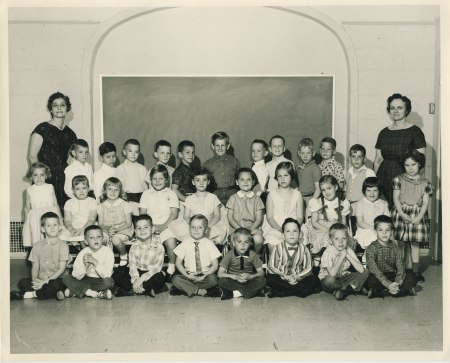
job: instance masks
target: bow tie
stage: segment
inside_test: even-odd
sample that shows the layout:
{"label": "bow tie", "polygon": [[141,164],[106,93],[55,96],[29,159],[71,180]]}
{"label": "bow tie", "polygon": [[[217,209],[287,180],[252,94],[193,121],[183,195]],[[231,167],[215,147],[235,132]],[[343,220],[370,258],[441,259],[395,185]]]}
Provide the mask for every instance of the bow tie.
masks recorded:
{"label": "bow tie", "polygon": [[289,252],[290,251],[292,250],[295,251],[298,249],[298,245],[294,247],[289,247],[287,248]]}

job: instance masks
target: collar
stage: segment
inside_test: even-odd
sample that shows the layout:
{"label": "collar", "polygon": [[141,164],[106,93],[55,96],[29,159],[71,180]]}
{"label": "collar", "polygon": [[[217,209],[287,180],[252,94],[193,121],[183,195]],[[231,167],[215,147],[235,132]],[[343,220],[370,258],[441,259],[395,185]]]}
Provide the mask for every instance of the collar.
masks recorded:
{"label": "collar", "polygon": [[84,165],[79,161],[75,159],[74,159],[72,163],[75,166],[79,168],[86,168],[87,163],[86,161]]}
{"label": "collar", "polygon": [[131,162],[127,159],[124,159],[126,160],[122,163],[124,164],[128,165],[126,166],[137,167],[139,165],[140,165],[137,161],[137,159],[135,162]]}
{"label": "collar", "polygon": [[108,203],[109,206],[115,207],[121,204],[124,200],[119,197],[119,198],[112,203],[108,200],[106,200],[102,203]]}
{"label": "collar", "polygon": [[111,167],[104,163],[102,163],[101,168],[110,169],[111,170],[116,168],[112,167]]}
{"label": "collar", "polygon": [[250,250],[248,250],[242,255],[234,248],[233,247],[234,256],[237,258],[243,257],[245,258],[249,258],[250,252]]}
{"label": "collar", "polygon": [[379,248],[394,248],[396,245],[396,243],[390,239],[386,244],[386,245],[381,244],[377,239],[376,242],[376,243]]}
{"label": "collar", "polygon": [[56,238],[54,242],[49,241],[47,237],[45,237],[46,244],[55,245],[60,241],[59,238]]}
{"label": "collar", "polygon": [[326,164],[331,163],[335,161],[335,157],[333,155],[331,158],[326,160],[322,160],[321,164]]}
{"label": "collar", "polygon": [[249,198],[250,199],[254,197],[254,193],[252,190],[250,193],[246,194],[240,190],[237,193],[238,197],[242,199],[245,197]]}
{"label": "collar", "polygon": [[172,168],[172,167],[167,164],[165,164],[159,161],[157,161],[156,165],[163,165],[168,171],[174,168]]}
{"label": "collar", "polygon": [[369,169],[366,167],[368,166],[362,165],[360,168],[355,171],[354,167],[352,165],[349,169],[349,174],[353,176],[359,173],[364,170],[365,170]]}
{"label": "collar", "polygon": [[314,162],[316,161],[312,160],[310,162],[306,164],[302,163],[297,165],[300,169],[304,169],[311,166],[312,165],[316,163]]}
{"label": "collar", "polygon": [[139,240],[138,246],[141,248],[148,248],[153,247],[151,248],[156,248],[159,246],[156,244],[152,244],[152,242],[154,242],[151,238],[150,240],[147,244],[147,242],[144,242]]}
{"label": "collar", "polygon": [[153,188],[150,191],[150,193],[166,193],[170,190],[168,189],[170,188],[167,187],[163,188],[164,189],[158,191]]}
{"label": "collar", "polygon": [[214,157],[215,159],[220,160],[227,160],[228,158],[229,154],[226,153],[224,156],[220,156],[220,157],[215,154]]}
{"label": "collar", "polygon": [[254,162],[254,166],[265,166],[265,163],[263,158],[262,160],[260,160],[256,162]]}
{"label": "collar", "polygon": [[382,204],[382,200],[379,198],[373,202],[370,201],[366,198],[368,197],[363,197],[363,200],[368,203],[371,204],[379,204],[381,202]]}

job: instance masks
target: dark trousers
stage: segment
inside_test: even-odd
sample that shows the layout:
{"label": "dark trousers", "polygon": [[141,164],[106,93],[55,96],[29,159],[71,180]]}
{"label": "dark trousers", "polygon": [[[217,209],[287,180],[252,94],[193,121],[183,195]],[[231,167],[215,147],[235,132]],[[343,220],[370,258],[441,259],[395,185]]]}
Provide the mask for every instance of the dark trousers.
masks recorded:
{"label": "dark trousers", "polygon": [[32,280],[29,278],[24,278],[19,281],[18,286],[21,292],[35,291],[36,292],[37,299],[41,300],[55,298],[58,291],[65,291],[65,286],[61,278],[50,280],[48,284],[44,284],[40,290],[34,290],[32,287]]}
{"label": "dark trousers", "polygon": [[[114,270],[112,277],[115,283],[115,287],[120,287],[129,292],[133,291],[133,286],[129,272],[129,267],[119,267]],[[149,291],[153,289],[156,292],[160,291],[164,287],[165,283],[165,278],[163,272],[158,272],[152,276],[149,280],[145,281],[142,285],[145,290]],[[138,269],[139,276],[147,272]]]}
{"label": "dark trousers", "polygon": [[314,292],[315,288],[320,285],[320,283],[317,276],[312,274],[304,278],[294,285],[289,284],[287,281],[282,279],[279,275],[273,274],[267,274],[267,283],[272,289],[273,296],[291,296],[306,297],[310,295]]}
{"label": "dark trousers", "polygon": [[[411,272],[407,272],[403,282],[399,289],[399,293],[392,296],[403,296],[407,294],[409,290],[417,284],[417,276]],[[368,288],[377,293],[381,293],[386,288],[371,272],[366,283]],[[395,281],[396,272],[387,272],[383,274],[391,281]]]}
{"label": "dark trousers", "polygon": [[236,193],[237,189],[235,187],[232,187],[228,188],[218,188],[213,192],[218,198],[219,199],[223,206],[225,206],[228,200],[232,195]]}
{"label": "dark trousers", "polygon": [[173,276],[172,281],[173,285],[180,290],[185,292],[190,298],[196,293],[198,289],[208,289],[217,286],[217,276],[214,274],[210,274],[205,277],[202,281],[198,282],[194,282],[188,279],[182,275],[177,275]]}
{"label": "dark trousers", "polygon": [[321,280],[321,284],[324,291],[332,293],[336,290],[340,289],[344,289],[348,286],[351,285],[355,286],[353,291],[360,291],[368,277],[370,273],[368,270],[364,270],[363,274],[358,272],[353,272],[349,274],[342,277],[338,277],[326,276]]}
{"label": "dark trousers", "polygon": [[224,278],[219,278],[218,282],[218,286],[223,289],[232,291],[237,290],[242,294],[245,299],[251,298],[257,295],[266,284],[266,280],[263,276],[259,276],[244,283],[241,283],[230,278],[222,277]]}
{"label": "dark trousers", "polygon": [[97,278],[85,276],[80,281],[71,275],[66,275],[62,277],[64,283],[70,291],[80,298],[84,296],[87,290],[90,289],[96,291],[100,291],[110,289],[114,286],[114,281],[111,277],[105,278]]}

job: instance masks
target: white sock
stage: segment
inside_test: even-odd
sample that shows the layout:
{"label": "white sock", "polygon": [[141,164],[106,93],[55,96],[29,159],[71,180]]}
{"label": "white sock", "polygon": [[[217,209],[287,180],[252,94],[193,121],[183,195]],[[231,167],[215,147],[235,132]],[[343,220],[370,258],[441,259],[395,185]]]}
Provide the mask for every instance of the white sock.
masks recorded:
{"label": "white sock", "polygon": [[167,273],[171,275],[175,272],[175,264],[171,263],[168,264]]}
{"label": "white sock", "polygon": [[96,298],[98,294],[98,292],[90,289],[88,289],[85,293],[85,295],[91,297]]}
{"label": "white sock", "polygon": [[242,297],[242,295],[238,290],[234,290],[233,293],[233,297],[236,298]]}
{"label": "white sock", "polygon": [[27,292],[24,293],[24,298],[37,298],[36,291],[29,291]]}
{"label": "white sock", "polygon": [[122,255],[121,254],[120,259],[119,266],[126,266],[128,262],[127,259],[128,261],[128,255],[126,254]]}

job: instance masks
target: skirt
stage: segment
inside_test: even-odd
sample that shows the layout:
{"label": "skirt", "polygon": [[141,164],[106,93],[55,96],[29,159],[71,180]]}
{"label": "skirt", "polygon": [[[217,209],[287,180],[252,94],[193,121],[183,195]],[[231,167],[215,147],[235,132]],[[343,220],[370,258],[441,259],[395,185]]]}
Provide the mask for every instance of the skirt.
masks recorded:
{"label": "skirt", "polygon": [[[25,221],[23,228],[22,235],[23,247],[32,247],[35,243],[44,238],[44,236],[41,231],[41,224],[40,219],[43,214],[47,212],[53,212],[60,216],[57,206],[49,206],[48,207],[36,208],[31,209],[28,214]],[[62,223],[62,219],[60,222]]]}
{"label": "skirt", "polygon": [[[428,217],[427,211],[421,221],[416,225],[409,222],[405,222],[400,216],[395,207],[391,214],[394,226],[394,235],[395,239],[406,242],[423,243],[429,243],[429,233],[430,229]],[[417,205],[412,205],[402,204],[402,211],[406,214],[412,218],[415,218],[420,212],[421,207]]]}

